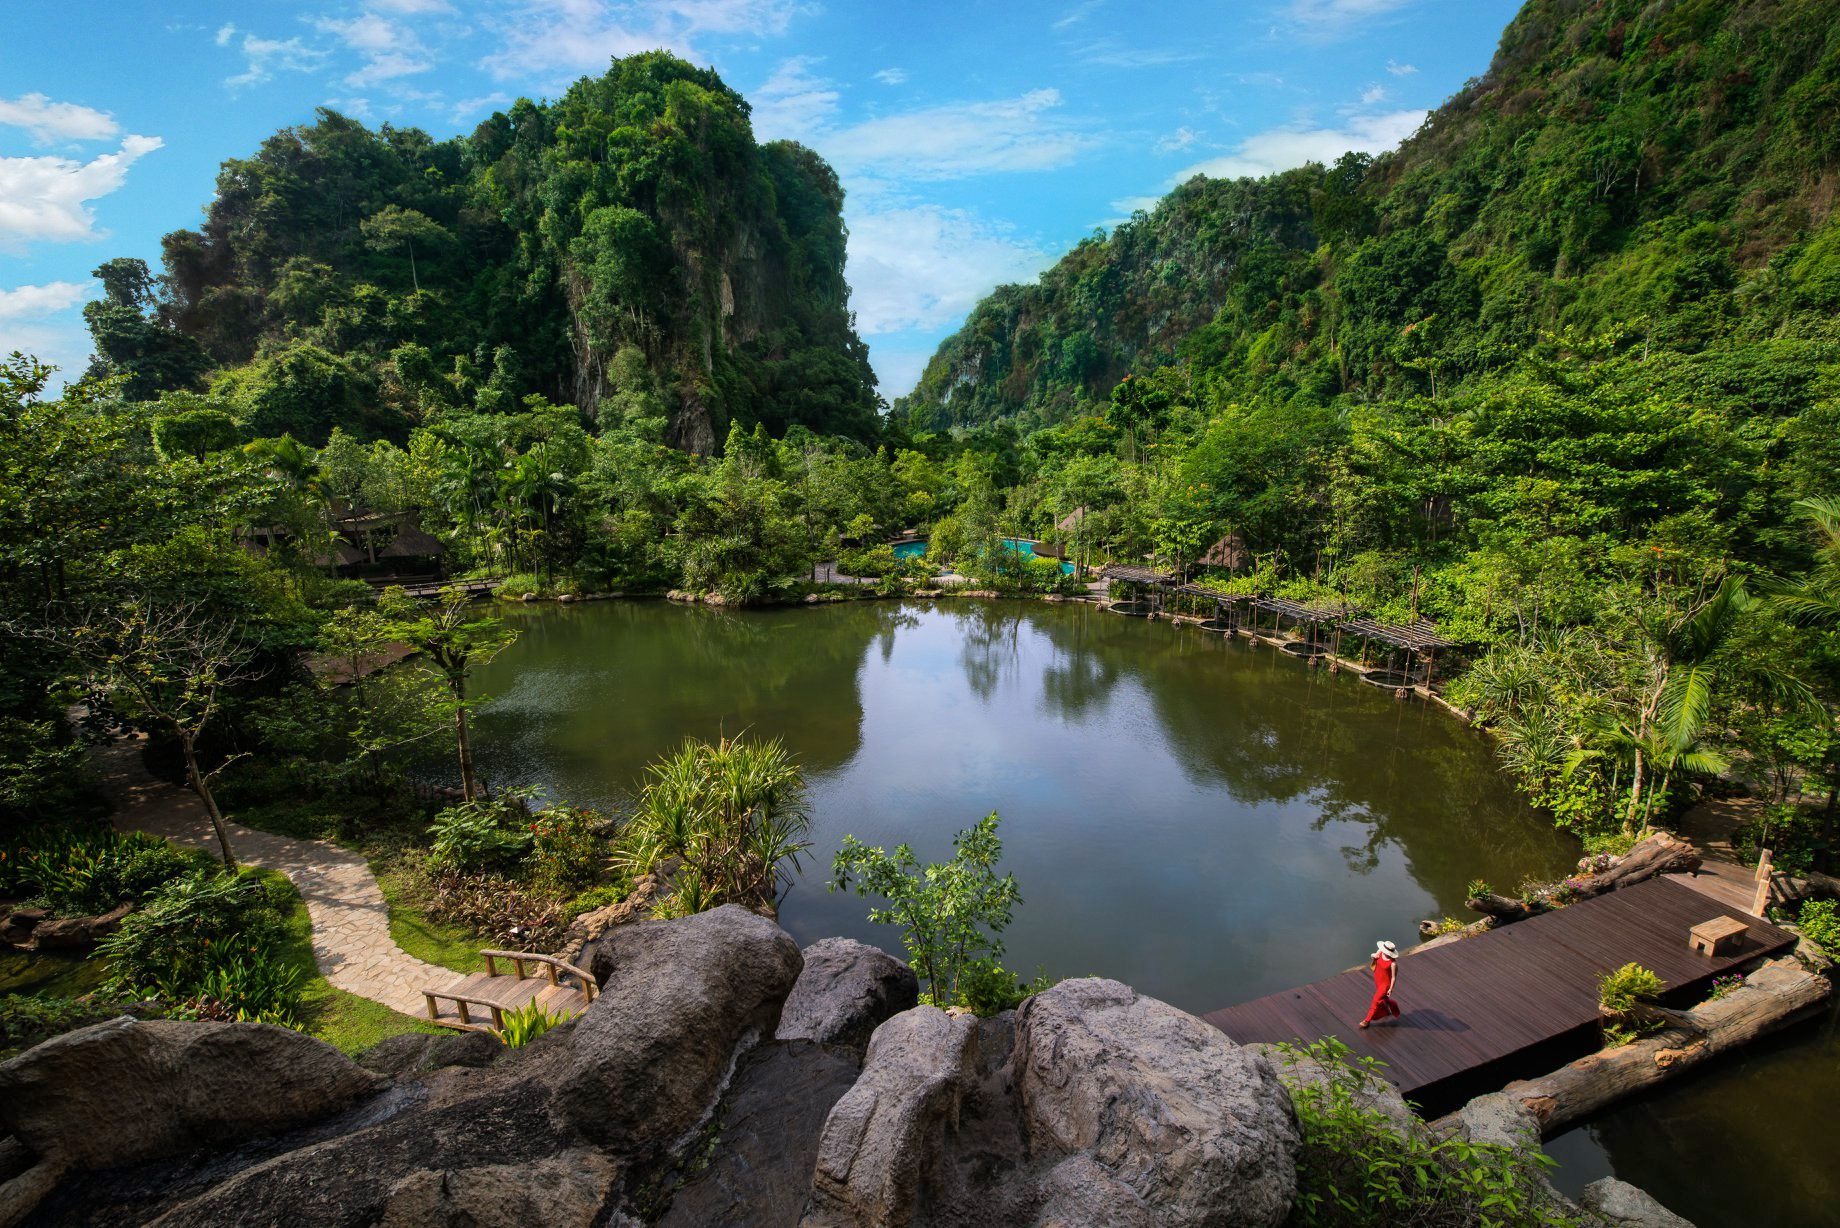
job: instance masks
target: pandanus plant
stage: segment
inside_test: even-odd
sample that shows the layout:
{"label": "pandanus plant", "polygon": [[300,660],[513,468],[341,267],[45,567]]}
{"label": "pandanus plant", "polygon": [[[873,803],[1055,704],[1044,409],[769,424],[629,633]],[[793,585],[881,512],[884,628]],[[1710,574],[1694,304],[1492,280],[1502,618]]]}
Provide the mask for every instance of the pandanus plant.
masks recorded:
{"label": "pandanus plant", "polygon": [[693,739],[649,768],[637,807],[615,847],[615,865],[634,875],[648,873],[674,859],[681,864],[676,873],[693,886],[697,903],[708,908],[724,903],[755,904],[773,902],[799,864],[809,823],[803,772],[779,739],[763,741],[739,736],[711,743]]}

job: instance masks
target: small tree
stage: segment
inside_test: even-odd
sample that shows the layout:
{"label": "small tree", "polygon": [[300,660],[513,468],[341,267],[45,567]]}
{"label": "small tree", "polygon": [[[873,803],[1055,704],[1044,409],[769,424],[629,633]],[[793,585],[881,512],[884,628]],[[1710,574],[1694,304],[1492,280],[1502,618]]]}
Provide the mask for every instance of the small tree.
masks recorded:
{"label": "small tree", "polygon": [[64,648],[106,689],[127,716],[173,735],[180,745],[189,784],[206,806],[226,867],[237,865],[223,816],[213,794],[213,783],[235,757],[206,772],[198,759],[198,746],[227,689],[259,675],[253,653],[237,625],[208,617],[198,602],[162,605],[147,599],[135,599],[113,608],[83,612],[26,633]]}
{"label": "small tree", "polygon": [[1004,948],[998,936],[1007,925],[1020,896],[1013,875],[996,875],[1002,847],[998,833],[999,815],[995,811],[955,837],[952,861],[921,866],[909,845],[899,845],[892,855],[847,836],[833,863],[834,880],[830,890],[853,889],[860,895],[877,895],[889,901],[889,907],[870,910],[872,922],[902,926],[904,946],[933,1003],[943,1005],[960,1002],[963,974],[982,962],[1000,960]]}
{"label": "small tree", "polygon": [[467,714],[479,697],[468,698],[467,688],[472,669],[490,661],[517,639],[518,633],[492,614],[473,618],[467,595],[459,590],[447,590],[433,613],[412,606],[399,587],[387,590],[379,606],[389,619],[389,636],[417,648],[422,666],[437,676],[447,688],[453,716],[463,796],[470,803],[477,794]]}

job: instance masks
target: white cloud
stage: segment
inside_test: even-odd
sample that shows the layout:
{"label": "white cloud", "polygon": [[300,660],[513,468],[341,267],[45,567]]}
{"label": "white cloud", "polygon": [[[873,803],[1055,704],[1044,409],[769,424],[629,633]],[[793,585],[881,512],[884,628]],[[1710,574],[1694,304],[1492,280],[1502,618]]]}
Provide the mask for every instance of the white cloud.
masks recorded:
{"label": "white cloud", "polygon": [[532,77],[545,82],[564,80],[582,73],[603,71],[611,58],[662,47],[691,60],[700,60],[695,41],[704,34],[771,36],[783,34],[793,16],[803,9],[799,0],[520,0],[495,24],[503,49],[483,59],[480,65],[499,79]]}
{"label": "white cloud", "polygon": [[1360,104],[1371,106],[1386,99],[1388,92],[1385,87],[1375,84],[1366,88],[1360,96]]}
{"label": "white cloud", "polygon": [[1123,216],[1115,220],[1108,224],[1123,220],[1136,211],[1153,212],[1162,199],[1155,196],[1141,195],[1121,198],[1111,201],[1111,207]]}
{"label": "white cloud", "polygon": [[936,329],[956,321],[999,283],[1031,280],[1053,261],[1053,254],[967,212],[927,203],[845,212],[849,231],[847,270],[859,332],[868,337],[915,329]]}
{"label": "white cloud", "polygon": [[269,81],[277,71],[310,72],[318,70],[327,52],[305,46],[298,37],[281,40],[268,39],[246,34],[240,47],[247,61],[245,71],[225,79],[224,84],[234,90]]}
{"label": "white cloud", "polygon": [[1355,28],[1367,20],[1393,12],[1407,5],[1412,0],[1291,0],[1288,13],[1292,21],[1323,37],[1337,37],[1352,33]]}
{"label": "white cloud", "polygon": [[1103,4],[1105,0],[1083,0],[1052,23],[1052,28],[1058,30],[1066,29],[1083,21],[1095,10]]}
{"label": "white cloud", "polygon": [[321,18],[316,24],[320,30],[334,35],[364,58],[363,64],[344,78],[344,84],[353,89],[361,89],[431,70],[433,59],[411,31],[375,13],[366,12],[349,19]]}
{"label": "white cloud", "polygon": [[809,69],[818,62],[814,57],[800,56],[783,61],[768,80],[748,94],[752,109],[752,123],[757,133],[767,137],[805,140],[828,126],[837,114],[840,94],[829,82],[813,75]]}
{"label": "white cloud", "polygon": [[1095,141],[1056,113],[1063,99],[1057,89],[1038,89],[1011,99],[939,106],[871,119],[826,135],[817,148],[843,171],[892,174],[904,180],[949,179],[987,172],[1044,170],[1063,166]]}
{"label": "white cloud", "polygon": [[9,290],[0,288],[0,323],[11,323],[24,320],[35,320],[66,310],[88,296],[89,288],[78,282],[56,281],[47,284],[22,286]]}
{"label": "white cloud", "polygon": [[1199,137],[1199,133],[1185,126],[1181,126],[1173,132],[1158,139],[1155,144],[1155,152],[1160,153],[1169,153],[1185,150],[1192,146]]}
{"label": "white cloud", "polygon": [[1291,126],[1268,130],[1251,136],[1233,152],[1191,165],[1171,180],[1179,183],[1197,174],[1218,178],[1261,177],[1311,162],[1330,163],[1349,151],[1377,153],[1393,148],[1420,127],[1428,112],[1418,109],[1347,118],[1338,128]]}
{"label": "white cloud", "polygon": [[367,0],[372,8],[405,15],[444,14],[453,12],[452,6],[445,0]]}
{"label": "white cloud", "polygon": [[1416,66],[1410,63],[1401,63],[1393,59],[1389,59],[1386,65],[1386,69],[1390,74],[1401,77],[1417,73],[1419,71]]}
{"label": "white cloud", "polygon": [[0,98],[0,124],[25,129],[38,142],[102,140],[115,136],[119,129],[112,115],[81,105],[53,101],[42,93],[33,92],[8,101]]}
{"label": "white cloud", "polygon": [[1163,67],[1174,64],[1190,62],[1200,58],[1200,53],[1188,50],[1130,47],[1112,39],[1103,39],[1089,44],[1076,50],[1073,54],[1083,63],[1105,67],[1126,68]]}
{"label": "white cloud", "polygon": [[225,23],[216,32],[214,38],[215,45],[222,47],[228,46],[235,34],[237,28],[234,23]]}
{"label": "white cloud", "polygon": [[503,107],[512,100],[511,95],[502,91],[495,91],[488,94],[461,100],[454,105],[450,113],[451,119],[457,123],[476,115],[493,111]]}
{"label": "white cloud", "polygon": [[905,69],[895,68],[886,68],[873,74],[873,78],[889,86],[898,86],[908,81],[908,74]]}
{"label": "white cloud", "polygon": [[158,138],[129,134],[116,152],[101,155],[87,162],[52,156],[13,158],[0,156],[0,247],[18,248],[30,240],[65,242],[103,237],[95,228],[95,217],[87,203],[116,191],[124,184],[128,168],[139,158],[162,147],[163,142]]}

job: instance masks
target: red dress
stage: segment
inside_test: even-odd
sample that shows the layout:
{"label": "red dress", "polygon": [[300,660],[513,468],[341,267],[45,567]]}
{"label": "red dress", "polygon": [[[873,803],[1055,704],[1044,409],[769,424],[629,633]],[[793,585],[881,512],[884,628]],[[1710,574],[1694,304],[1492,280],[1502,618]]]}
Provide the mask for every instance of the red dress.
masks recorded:
{"label": "red dress", "polygon": [[1381,1017],[1398,1017],[1401,1012],[1391,996],[1395,978],[1394,964],[1398,961],[1381,956],[1374,959],[1375,993],[1369,1012],[1362,1023],[1367,1024]]}

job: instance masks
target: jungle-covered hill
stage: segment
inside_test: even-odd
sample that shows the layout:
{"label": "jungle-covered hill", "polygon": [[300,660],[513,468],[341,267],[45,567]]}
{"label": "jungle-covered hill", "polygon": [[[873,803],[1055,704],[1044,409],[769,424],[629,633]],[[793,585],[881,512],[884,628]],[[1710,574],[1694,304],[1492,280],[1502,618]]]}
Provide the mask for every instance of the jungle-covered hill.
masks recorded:
{"label": "jungle-covered hill", "polygon": [[1439,393],[1515,362],[1548,333],[1595,337],[1617,330],[1616,345],[1698,352],[1820,332],[1840,305],[1840,231],[1831,212],[1840,177],[1840,24],[1830,0],[1529,0],[1506,31],[1493,61],[1394,153],[1301,168],[1260,180],[1191,179],[1150,212],[1082,243],[1033,285],[1000,287],[939,350],[897,413],[916,430],[1015,419],[1021,427],[1067,420],[1102,403],[1122,376],[1183,363],[1189,379],[1225,395],[1317,405]]}
{"label": "jungle-covered hill", "polygon": [[411,426],[448,407],[509,411],[531,394],[578,406],[601,423],[664,412],[671,442],[708,453],[733,423],[866,437],[877,429],[875,382],[848,312],[840,183],[822,158],[793,142],[755,143],[746,102],[714,74],[660,52],[619,59],[604,77],[582,79],[552,104],[520,100],[464,137],[437,142],[416,128],[370,128],[332,111],[271,136],[252,156],[225,162],[201,227],[167,234],[157,281],[137,261],[115,260],[100,270],[108,297],[89,309],[103,370],[130,376],[127,395],[141,400],[176,388],[228,396],[250,433],[324,443],[334,426],[368,437],[404,438]]}

